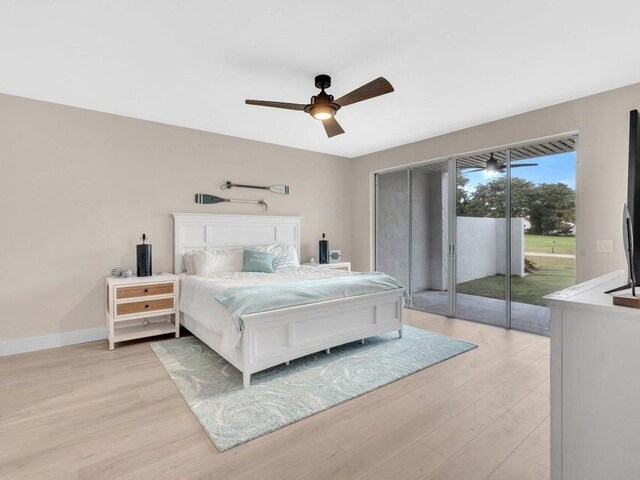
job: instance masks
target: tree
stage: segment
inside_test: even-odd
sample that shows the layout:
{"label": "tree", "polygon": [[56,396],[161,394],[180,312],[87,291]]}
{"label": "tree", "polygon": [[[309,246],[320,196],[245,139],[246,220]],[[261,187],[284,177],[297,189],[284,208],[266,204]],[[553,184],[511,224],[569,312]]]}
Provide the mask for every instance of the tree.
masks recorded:
{"label": "tree", "polygon": [[[566,234],[570,232],[569,224],[575,222],[575,191],[563,183],[550,183],[536,184],[522,178],[514,177],[511,181],[511,217],[529,217],[531,224],[529,233],[545,235],[562,233]],[[471,191],[467,188],[468,179],[462,175],[458,175],[457,216],[504,218],[506,213],[505,199],[506,195],[506,179],[502,175],[477,186],[475,190]]]}
{"label": "tree", "polygon": [[457,187],[457,195],[456,199],[457,209],[456,211],[458,216],[468,216],[467,211],[469,200],[469,194],[467,191],[468,178],[458,172],[456,179]]}
{"label": "tree", "polygon": [[529,217],[531,224],[530,233],[543,235],[554,233],[569,233],[570,229],[567,223],[575,223],[575,191],[565,184],[561,183],[544,183],[536,186],[534,194],[531,195],[529,202]]}
{"label": "tree", "polygon": [[[497,177],[479,186],[471,193],[465,188],[469,180],[463,177],[465,182],[458,181],[458,208],[457,212],[459,216],[487,217],[492,218],[504,218],[506,213],[505,199],[506,195],[506,182],[504,177]],[[523,217],[528,215],[529,200],[533,191],[536,187],[534,183],[520,178],[512,178],[511,187],[511,201],[512,217]],[[462,196],[464,201],[459,201]]]}

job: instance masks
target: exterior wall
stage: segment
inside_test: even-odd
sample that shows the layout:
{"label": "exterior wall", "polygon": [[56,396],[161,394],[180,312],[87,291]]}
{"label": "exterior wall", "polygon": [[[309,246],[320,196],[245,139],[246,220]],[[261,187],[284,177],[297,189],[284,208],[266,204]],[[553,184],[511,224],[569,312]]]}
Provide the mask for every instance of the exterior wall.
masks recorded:
{"label": "exterior wall", "polygon": [[[506,274],[505,225],[505,219],[469,217],[457,217],[457,282],[461,283],[498,274]],[[512,275],[524,276],[524,232],[523,219],[515,218],[512,221]]]}
{"label": "exterior wall", "polygon": [[457,244],[456,248],[457,262],[457,282],[461,283],[476,279],[494,275],[497,273],[497,240],[496,236],[498,219],[469,217],[458,217],[456,226],[457,234]]}
{"label": "exterior wall", "polygon": [[411,233],[412,237],[411,256],[411,291],[438,290],[446,290],[448,280],[448,220],[447,211],[448,207],[447,178],[447,173],[431,173],[423,171],[415,170],[411,172],[412,184],[411,192],[412,198],[412,216]]}
{"label": "exterior wall", "polygon": [[448,193],[447,182],[448,176],[445,172],[441,174],[432,174],[430,177],[430,195],[429,199],[431,228],[430,231],[430,242],[432,247],[429,253],[429,289],[434,290],[446,290],[448,283],[448,248],[449,244],[448,235]]}
{"label": "exterior wall", "polygon": [[511,219],[511,242],[512,240],[511,247],[512,263],[511,267],[512,271],[512,275],[517,275],[521,277],[525,275],[525,236],[524,219],[520,218],[516,219]]}
{"label": "exterior wall", "polygon": [[431,198],[432,194],[430,183],[430,173],[416,170],[411,172],[412,186],[411,192],[412,196],[412,220],[411,231],[412,235],[411,258],[411,287],[413,291],[420,291],[429,289],[431,284],[431,266],[435,260],[430,256],[432,248],[432,240],[431,236],[432,226],[431,218],[432,210]]}
{"label": "exterior wall", "polygon": [[378,231],[378,270],[393,276],[407,288],[409,284],[409,199],[407,171],[400,171],[378,176],[378,202],[379,206],[378,217],[379,226]]}

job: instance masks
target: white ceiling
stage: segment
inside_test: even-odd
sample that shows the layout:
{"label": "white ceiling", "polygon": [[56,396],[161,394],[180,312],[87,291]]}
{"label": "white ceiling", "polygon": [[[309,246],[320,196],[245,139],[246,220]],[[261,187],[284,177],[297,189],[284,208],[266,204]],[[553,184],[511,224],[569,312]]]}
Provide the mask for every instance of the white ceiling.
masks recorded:
{"label": "white ceiling", "polygon": [[[295,0],[62,0],[0,0],[0,92],[262,141],[351,157],[387,148],[640,81],[640,0],[412,0],[329,0],[321,1]],[[384,76],[396,87],[394,93],[342,109],[336,117],[348,133],[328,139],[320,123],[304,113],[244,105],[245,98],[305,103],[316,91],[312,79],[319,73],[331,74],[334,83],[329,92],[339,96],[379,76]]]}

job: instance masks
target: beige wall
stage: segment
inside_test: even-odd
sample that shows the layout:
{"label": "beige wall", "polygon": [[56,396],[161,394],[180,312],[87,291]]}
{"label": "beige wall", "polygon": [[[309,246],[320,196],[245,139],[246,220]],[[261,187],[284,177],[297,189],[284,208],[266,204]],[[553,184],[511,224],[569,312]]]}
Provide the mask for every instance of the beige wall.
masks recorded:
{"label": "beige wall", "polygon": [[[238,198],[267,199],[270,214],[303,216],[302,259],[317,255],[317,239],[325,231],[333,248],[342,248],[345,259],[351,256],[349,208],[349,161],[343,158],[127,118],[9,96],[0,95],[0,216],[2,223],[0,258],[0,339],[5,340],[100,327],[104,324],[104,277],[114,265],[135,267],[135,246],[142,231],[148,234],[154,250],[154,272],[171,271],[172,265],[173,232],[171,212],[260,213],[260,208],[250,205],[195,205],[193,198],[197,191]],[[242,189],[220,192],[219,185],[227,180],[252,184],[288,184],[293,192],[288,196]]]}
{"label": "beige wall", "polygon": [[[626,197],[629,110],[640,107],[640,84],[635,85],[354,159],[326,155],[9,96],[0,95],[0,213],[2,221],[0,296],[0,340],[8,340],[103,326],[104,295],[103,278],[113,265],[135,266],[135,246],[142,231],[148,234],[154,247],[154,272],[172,270],[172,212],[259,213],[258,207],[231,205],[200,206],[193,203],[194,192],[220,193],[218,186],[226,180],[260,184],[289,184],[293,194],[285,196],[239,189],[223,193],[238,198],[266,198],[272,214],[303,215],[302,259],[317,255],[317,237],[325,230],[333,247],[342,249],[344,258],[352,260],[356,269],[370,269],[372,254],[372,173],[382,169],[569,132],[579,131],[577,184],[578,204],[577,224],[578,238],[577,277],[581,281],[624,266],[624,256],[621,250],[621,209]],[[597,239],[614,239],[615,253],[596,253]]]}
{"label": "beige wall", "polygon": [[[577,280],[582,281],[625,266],[622,248],[621,219],[622,206],[626,200],[627,180],[629,110],[640,108],[640,83],[630,86],[437,137],[360,157],[352,161],[353,171],[351,199],[353,224],[352,260],[356,269],[368,269],[372,264],[373,212],[372,201],[372,173],[381,169],[433,159],[575,131],[579,132],[577,176]],[[614,239],[614,253],[597,253],[596,242],[600,239]]]}

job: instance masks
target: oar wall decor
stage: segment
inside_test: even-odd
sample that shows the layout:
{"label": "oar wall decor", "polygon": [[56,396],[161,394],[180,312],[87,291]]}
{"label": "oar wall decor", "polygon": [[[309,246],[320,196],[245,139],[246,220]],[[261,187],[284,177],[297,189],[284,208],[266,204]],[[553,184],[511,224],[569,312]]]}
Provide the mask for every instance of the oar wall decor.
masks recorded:
{"label": "oar wall decor", "polygon": [[268,207],[267,203],[263,200],[249,200],[227,199],[215,196],[208,194],[197,193],[195,196],[195,203],[202,204],[213,204],[226,202],[229,203],[237,203],[254,204],[264,206],[266,212],[268,212]]}
{"label": "oar wall decor", "polygon": [[247,188],[265,190],[278,194],[287,195],[291,192],[290,191],[289,186],[282,185],[264,186],[258,186],[238,184],[234,184],[228,180],[225,184],[222,184],[220,188],[223,190],[227,189],[231,189],[233,187]]}

